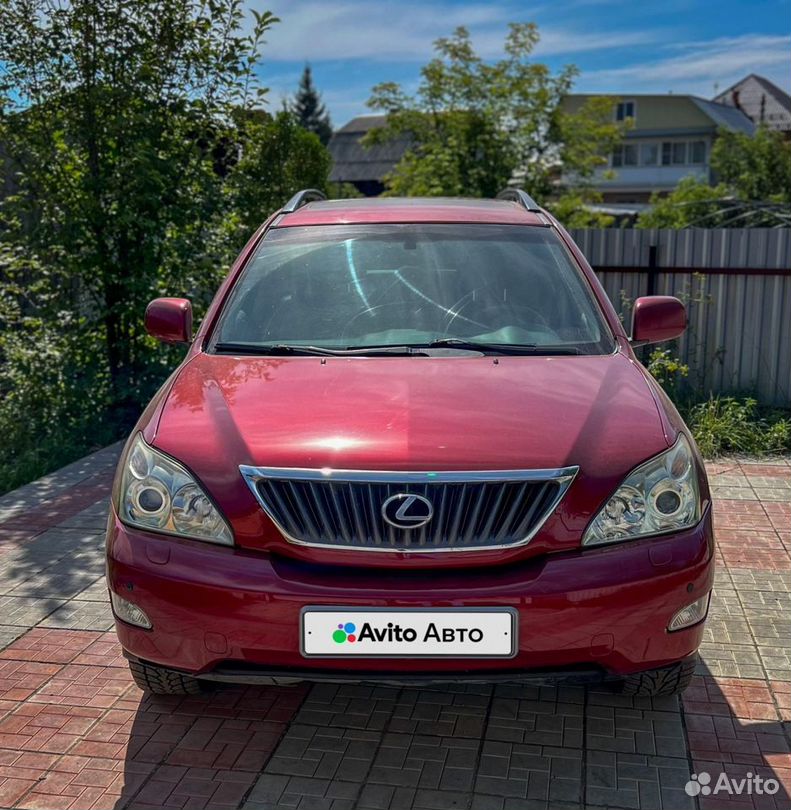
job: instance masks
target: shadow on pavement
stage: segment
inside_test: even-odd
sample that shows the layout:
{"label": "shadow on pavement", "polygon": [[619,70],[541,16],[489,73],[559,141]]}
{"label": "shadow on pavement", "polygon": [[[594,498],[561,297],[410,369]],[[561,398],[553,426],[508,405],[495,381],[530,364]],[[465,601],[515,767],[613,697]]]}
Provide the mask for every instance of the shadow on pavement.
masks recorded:
{"label": "shadow on pavement", "polygon": [[702,662],[692,683],[683,696],[684,717],[690,753],[690,760],[700,791],[697,795],[701,810],[739,810],[743,808],[791,809],[791,757],[788,734],[769,683],[765,680],[718,677],[713,676]]}
{"label": "shadow on pavement", "polygon": [[[179,698],[142,697],[132,720],[124,770],[124,787],[113,810],[163,808],[292,808],[340,810],[355,808],[545,808],[553,810],[588,807],[678,810],[689,808],[789,808],[787,739],[780,720],[740,716],[771,713],[772,697],[765,682],[714,678],[704,669],[685,694],[683,713],[676,698],[630,698],[617,693],[617,688],[539,687],[514,684],[411,689],[363,685],[302,685],[294,687],[217,687],[203,696]],[[734,780],[752,780],[739,796],[720,792],[691,798],[684,789],[693,772],[699,775],[696,784],[713,790],[721,773]],[[747,773],[778,781],[774,795],[756,795],[755,780]],[[132,687],[129,703],[143,694]]]}
{"label": "shadow on pavement", "polygon": [[177,697],[145,695],[133,685],[119,706],[135,706],[128,728],[128,740],[123,767],[123,787],[113,810],[125,808],[217,808],[221,810],[239,807],[270,757],[307,692],[307,687],[219,687],[199,696]]}

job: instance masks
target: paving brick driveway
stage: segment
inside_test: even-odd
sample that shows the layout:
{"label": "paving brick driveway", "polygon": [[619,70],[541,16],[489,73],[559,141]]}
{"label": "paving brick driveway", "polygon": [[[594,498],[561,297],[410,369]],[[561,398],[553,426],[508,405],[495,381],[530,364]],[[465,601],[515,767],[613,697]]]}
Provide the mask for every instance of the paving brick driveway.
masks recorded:
{"label": "paving brick driveway", "polygon": [[117,810],[133,808],[359,810],[471,808],[475,810],[520,810],[600,807],[678,810],[696,805],[683,789],[692,772],[777,778],[781,789],[773,796],[701,796],[701,808],[791,807],[791,766],[788,722],[791,716],[791,460],[767,463],[721,462],[709,466],[715,493],[719,569],[701,668],[685,698],[633,699],[602,689],[525,687],[518,685],[476,686],[425,689],[348,686],[221,688],[206,696],[183,698],[145,697],[131,682],[114,636],[103,579],[102,542],[110,479],[118,448],[114,446],[0,499],[0,807]]}

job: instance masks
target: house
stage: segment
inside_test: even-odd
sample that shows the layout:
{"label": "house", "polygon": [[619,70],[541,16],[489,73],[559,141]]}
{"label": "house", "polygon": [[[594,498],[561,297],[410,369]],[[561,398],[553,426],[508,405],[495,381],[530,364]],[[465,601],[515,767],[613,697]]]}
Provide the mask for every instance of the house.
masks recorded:
{"label": "house", "polygon": [[405,137],[394,139],[381,144],[365,146],[360,142],[368,132],[375,128],[384,126],[386,115],[364,115],[353,119],[334,133],[327,146],[334,162],[329,178],[331,182],[350,183],[365,196],[376,196],[384,191],[384,178],[396,165],[409,147],[409,139]]}
{"label": "house", "polygon": [[718,103],[728,105],[739,109],[757,125],[764,125],[771,129],[781,131],[791,138],[791,96],[768,80],[755,74],[750,74],[712,99]]}
{"label": "house", "polygon": [[[610,157],[608,166],[597,171],[594,182],[607,204],[642,204],[648,202],[653,192],[670,193],[682,178],[692,176],[708,182],[714,182],[710,165],[711,148],[718,130],[722,127],[750,134],[754,132],[754,124],[741,109],[690,95],[645,95],[623,94],[613,96],[613,116],[619,121],[631,119],[633,124],[621,144]],[[592,96],[581,94],[565,96],[562,105],[567,112],[575,112]]]}

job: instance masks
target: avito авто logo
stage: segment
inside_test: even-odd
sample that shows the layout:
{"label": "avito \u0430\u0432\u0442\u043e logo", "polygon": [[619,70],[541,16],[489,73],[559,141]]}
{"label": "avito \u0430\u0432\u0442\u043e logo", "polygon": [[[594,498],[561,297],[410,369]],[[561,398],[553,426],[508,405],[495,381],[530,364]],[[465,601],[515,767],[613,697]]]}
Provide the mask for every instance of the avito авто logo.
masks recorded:
{"label": "avito \u0430\u0432\u0442\u043e logo", "polygon": [[[332,634],[333,640],[339,644],[365,641],[378,642],[414,642],[418,640],[418,633],[415,629],[388,622],[386,627],[373,627],[368,621],[363,624],[358,635],[356,624],[352,622],[338,623]],[[433,622],[427,626],[422,638],[422,642],[448,643],[469,641],[476,643],[483,640],[483,631],[478,628],[443,628],[439,630]]]}

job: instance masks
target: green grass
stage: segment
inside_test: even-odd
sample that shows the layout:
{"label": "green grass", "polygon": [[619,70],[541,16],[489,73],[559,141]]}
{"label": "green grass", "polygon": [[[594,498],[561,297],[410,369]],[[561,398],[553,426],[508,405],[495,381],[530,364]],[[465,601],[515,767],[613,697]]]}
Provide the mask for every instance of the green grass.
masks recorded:
{"label": "green grass", "polygon": [[681,408],[683,416],[694,436],[702,455],[708,459],[724,455],[735,455],[759,457],[791,453],[791,411],[760,407],[752,397],[713,397],[708,400]]}
{"label": "green grass", "polygon": [[120,429],[116,431],[102,430],[90,437],[72,436],[65,433],[58,437],[46,437],[34,446],[22,447],[16,446],[13,453],[0,452],[0,496],[39,478],[112,443],[123,437],[124,431]]}

